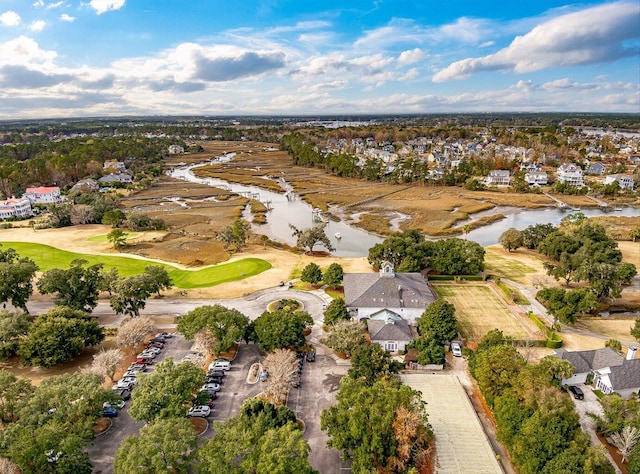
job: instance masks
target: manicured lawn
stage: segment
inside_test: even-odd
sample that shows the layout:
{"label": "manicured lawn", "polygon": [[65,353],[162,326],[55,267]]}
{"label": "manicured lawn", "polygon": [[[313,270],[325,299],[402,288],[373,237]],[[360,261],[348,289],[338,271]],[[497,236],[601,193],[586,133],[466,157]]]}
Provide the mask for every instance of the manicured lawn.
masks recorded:
{"label": "manicured lawn", "polygon": [[487,247],[485,257],[485,269],[487,273],[495,274],[522,283],[527,284],[526,279],[527,275],[534,274],[539,270],[518,260],[518,255],[516,255],[512,258],[506,258],[497,251]]}
{"label": "manicured lawn", "polygon": [[32,258],[40,268],[40,271],[45,271],[55,268],[67,268],[72,260],[80,258],[88,261],[90,265],[98,263],[103,263],[105,268],[116,268],[121,276],[128,276],[142,273],[148,265],[160,265],[166,268],[176,287],[185,289],[211,287],[222,283],[240,280],[260,273],[271,268],[271,264],[264,260],[256,258],[249,258],[196,270],[184,270],[168,265],[144,259],[138,259],[121,256],[81,254],[66,251],[42,244],[15,242],[1,242],[4,249],[13,247],[19,255]]}
{"label": "manicured lawn", "polygon": [[475,340],[479,340],[489,331],[495,328],[502,330],[505,334],[517,338],[527,338],[531,336],[520,322],[489,288],[481,286],[451,285],[434,285],[434,288],[440,297],[453,304],[456,309],[455,315],[458,321],[460,331],[464,337]]}

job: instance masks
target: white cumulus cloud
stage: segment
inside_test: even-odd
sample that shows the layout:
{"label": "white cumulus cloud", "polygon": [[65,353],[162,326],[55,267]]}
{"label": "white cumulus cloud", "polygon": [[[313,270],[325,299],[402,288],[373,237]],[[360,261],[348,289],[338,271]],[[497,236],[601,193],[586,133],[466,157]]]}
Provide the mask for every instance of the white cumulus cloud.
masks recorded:
{"label": "white cumulus cloud", "polygon": [[76,18],[67,14],[68,13],[64,13],[60,15],[60,20],[66,22],[72,22],[76,20]]}
{"label": "white cumulus cloud", "polygon": [[46,22],[42,20],[32,22],[29,28],[30,28],[31,31],[38,32],[43,30],[46,25]]}
{"label": "white cumulus cloud", "polygon": [[20,24],[21,18],[16,12],[10,10],[0,14],[0,23],[6,26],[16,26]]}
{"label": "white cumulus cloud", "polygon": [[516,37],[509,46],[489,55],[476,58],[468,58],[454,62],[434,75],[433,82],[443,82],[454,79],[461,79],[480,72],[489,71],[511,70],[520,73],[550,68],[611,61],[637,53],[638,47],[629,47],[625,43],[629,40],[640,37],[640,2],[614,2],[559,16],[540,24],[524,35]]}
{"label": "white cumulus cloud", "polygon": [[95,10],[98,15],[102,14],[109,11],[118,10],[122,8],[125,4],[125,0],[91,0],[88,5]]}
{"label": "white cumulus cloud", "polygon": [[418,48],[414,48],[416,49],[403,51],[398,58],[398,64],[403,65],[412,64],[423,60],[429,56]]}

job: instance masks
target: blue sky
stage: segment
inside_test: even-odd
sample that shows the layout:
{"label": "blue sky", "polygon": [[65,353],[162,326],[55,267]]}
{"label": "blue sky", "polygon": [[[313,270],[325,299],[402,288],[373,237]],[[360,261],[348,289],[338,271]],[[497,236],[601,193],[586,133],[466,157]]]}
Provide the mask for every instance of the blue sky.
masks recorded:
{"label": "blue sky", "polygon": [[0,0],[0,119],[83,116],[151,115],[330,114],[498,112],[502,111],[619,112],[640,113],[640,0],[571,3],[549,0],[528,1],[338,0],[187,0]]}

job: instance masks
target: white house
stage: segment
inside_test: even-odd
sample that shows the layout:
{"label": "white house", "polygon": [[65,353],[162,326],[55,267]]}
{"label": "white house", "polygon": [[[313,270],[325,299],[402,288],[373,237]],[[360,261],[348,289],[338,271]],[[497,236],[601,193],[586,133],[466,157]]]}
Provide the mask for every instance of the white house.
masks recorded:
{"label": "white house", "polygon": [[359,320],[369,318],[382,310],[389,310],[401,317],[410,324],[414,324],[424,311],[437,297],[420,273],[395,273],[392,264],[384,263],[379,273],[344,273],[344,290],[346,304],[352,315]]}
{"label": "white house", "polygon": [[31,203],[29,199],[24,197],[22,198],[11,198],[6,200],[0,201],[0,219],[6,219],[14,217],[28,217],[32,215]]}
{"label": "white house", "polygon": [[367,326],[371,342],[376,343],[386,350],[393,352],[404,351],[407,344],[413,340],[414,336],[410,326],[401,316],[392,311],[385,309],[373,314],[367,322]]}
{"label": "white house", "polygon": [[617,352],[610,348],[602,348],[597,350],[579,351],[568,351],[560,349],[554,353],[558,358],[569,361],[574,366],[574,375],[569,378],[560,380],[562,385],[575,385],[584,383],[589,375],[593,374],[594,387],[606,394],[617,393],[625,398],[629,398],[632,394],[640,392],[640,359],[634,359],[636,348],[630,348],[626,359]]}
{"label": "white house", "polygon": [[33,187],[31,188],[27,188],[23,196],[29,200],[33,204],[45,204],[58,203],[62,201],[59,187]]}
{"label": "white house", "polygon": [[510,174],[509,170],[491,170],[489,174],[485,180],[485,184],[489,186],[490,185],[507,186],[510,184]]}
{"label": "white house", "polygon": [[621,189],[625,189],[634,190],[634,180],[631,176],[620,174],[612,174],[614,175],[609,175],[605,177],[604,184],[607,185],[615,183],[613,182],[618,182]]}
{"label": "white house", "polygon": [[558,179],[561,183],[566,183],[570,185],[577,186],[581,187],[584,186],[583,177],[583,172],[581,168],[576,165],[572,163],[568,164],[564,163],[557,169]]}
{"label": "white house", "polygon": [[528,185],[536,185],[540,186],[548,184],[548,174],[544,171],[529,171],[525,173],[524,178]]}
{"label": "white house", "polygon": [[171,154],[179,154],[184,153],[184,147],[177,145],[173,144],[175,145],[170,145],[168,148],[168,153]]}

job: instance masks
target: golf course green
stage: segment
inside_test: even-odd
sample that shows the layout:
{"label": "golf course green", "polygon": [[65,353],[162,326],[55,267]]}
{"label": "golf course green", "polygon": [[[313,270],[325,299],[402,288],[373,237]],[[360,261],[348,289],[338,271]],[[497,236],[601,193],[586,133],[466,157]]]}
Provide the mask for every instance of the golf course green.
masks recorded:
{"label": "golf course green", "polygon": [[121,276],[129,276],[142,273],[147,266],[158,265],[165,267],[175,286],[183,289],[202,288],[214,286],[223,283],[240,280],[260,273],[271,268],[271,264],[264,260],[256,258],[248,258],[228,263],[211,266],[197,270],[184,270],[170,265],[149,260],[118,256],[85,254],[70,252],[46,245],[34,243],[16,242],[0,242],[3,249],[12,248],[22,257],[29,257],[38,265],[41,271],[45,271],[55,268],[68,268],[73,259],[84,259],[91,265],[98,263],[103,264],[105,269],[116,268]]}

